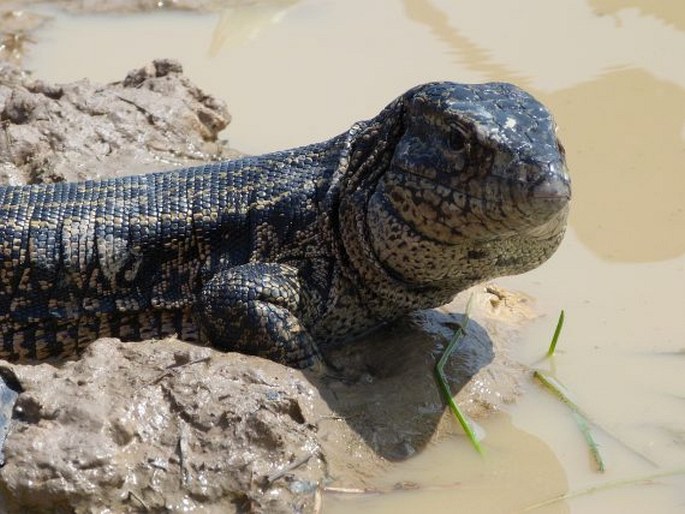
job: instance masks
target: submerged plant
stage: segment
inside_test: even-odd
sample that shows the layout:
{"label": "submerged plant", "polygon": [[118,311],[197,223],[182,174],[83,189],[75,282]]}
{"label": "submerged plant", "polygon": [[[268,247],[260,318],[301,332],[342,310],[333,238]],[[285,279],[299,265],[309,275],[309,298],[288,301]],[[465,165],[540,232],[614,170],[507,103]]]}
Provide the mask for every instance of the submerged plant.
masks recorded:
{"label": "submerged plant", "polygon": [[592,422],[583,412],[577,404],[571,400],[569,394],[567,394],[566,389],[557,379],[539,370],[534,370],[533,375],[543,386],[566,405],[570,408],[587,444],[599,472],[605,472],[605,466],[597,444],[592,434],[590,426]]}

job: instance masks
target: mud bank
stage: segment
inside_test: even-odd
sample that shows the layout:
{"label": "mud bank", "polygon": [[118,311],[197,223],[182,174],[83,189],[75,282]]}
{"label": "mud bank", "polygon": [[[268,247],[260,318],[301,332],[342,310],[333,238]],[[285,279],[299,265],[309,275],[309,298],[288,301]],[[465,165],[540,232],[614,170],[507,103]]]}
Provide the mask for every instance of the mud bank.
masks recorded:
{"label": "mud bank", "polygon": [[104,86],[90,83],[87,79],[71,84],[55,85],[32,79],[25,71],[8,64],[0,65],[0,100],[2,124],[0,138],[0,163],[3,182],[11,184],[85,180],[132,174],[229,158],[236,155],[217,135],[230,123],[230,115],[224,102],[202,92],[183,75],[180,64],[171,60],[157,60],[149,65],[131,72],[122,81]]}

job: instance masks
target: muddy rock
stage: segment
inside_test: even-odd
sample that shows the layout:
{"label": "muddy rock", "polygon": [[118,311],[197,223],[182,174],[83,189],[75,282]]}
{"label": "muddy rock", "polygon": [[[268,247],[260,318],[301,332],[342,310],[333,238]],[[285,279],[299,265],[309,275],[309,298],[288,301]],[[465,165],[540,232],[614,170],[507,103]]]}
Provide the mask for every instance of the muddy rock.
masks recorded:
{"label": "muddy rock", "polygon": [[61,510],[65,512],[136,511],[194,511],[201,506],[221,512],[242,511],[279,512],[312,511],[315,503],[315,492],[325,476],[326,463],[317,439],[316,423],[326,409],[313,388],[300,372],[266,361],[237,354],[224,354],[172,340],[134,344],[104,339],[92,344],[81,358],[58,367],[48,364],[8,367],[24,389],[15,407],[15,423],[5,449],[6,463],[0,472],[0,503],[12,512]]}
{"label": "muddy rock", "polygon": [[236,155],[218,135],[231,121],[225,103],[204,93],[184,76],[180,64],[174,61],[162,59],[129,73],[122,81],[107,85],[94,84],[86,79],[70,84],[51,84],[34,79],[9,64],[0,64],[0,158],[4,163],[3,173],[8,182],[31,183],[83,180],[126,175],[229,158]]}
{"label": "muddy rock", "polygon": [[330,359],[356,377],[352,384],[341,381],[332,381],[318,390],[373,452],[388,461],[401,461],[413,455],[438,438],[449,435],[463,436],[463,432],[446,406],[435,381],[434,366],[457,329],[465,323],[464,313],[469,299],[471,312],[464,337],[459,342],[445,368],[445,372],[456,401],[465,414],[476,420],[497,411],[516,400],[528,373],[526,368],[510,358],[509,351],[519,339],[522,328],[536,316],[531,299],[521,294],[503,290],[492,284],[473,287],[457,296],[453,302],[440,308],[418,312],[356,341],[351,342],[332,353]]}

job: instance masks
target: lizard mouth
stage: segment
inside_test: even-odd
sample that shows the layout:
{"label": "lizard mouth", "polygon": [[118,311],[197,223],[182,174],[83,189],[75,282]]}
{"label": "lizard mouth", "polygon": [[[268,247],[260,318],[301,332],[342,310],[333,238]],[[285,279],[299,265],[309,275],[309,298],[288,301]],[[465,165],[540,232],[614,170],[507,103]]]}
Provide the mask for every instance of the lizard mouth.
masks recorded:
{"label": "lizard mouth", "polygon": [[400,215],[415,231],[444,244],[458,244],[465,239],[485,241],[525,233],[537,239],[555,237],[563,228],[571,195],[570,180],[563,161],[543,165],[519,162],[508,165],[500,174],[491,173],[466,180],[449,173],[437,173],[431,177],[397,168],[383,179],[377,189]]}

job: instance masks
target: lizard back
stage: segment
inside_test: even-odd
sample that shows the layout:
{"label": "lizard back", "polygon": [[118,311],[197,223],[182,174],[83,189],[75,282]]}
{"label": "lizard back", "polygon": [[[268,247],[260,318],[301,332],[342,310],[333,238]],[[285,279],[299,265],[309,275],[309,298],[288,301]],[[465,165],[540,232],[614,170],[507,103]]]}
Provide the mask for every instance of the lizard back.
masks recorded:
{"label": "lizard back", "polygon": [[71,354],[98,337],[111,336],[132,340],[176,334],[184,340],[198,340],[191,309],[203,277],[217,267],[243,264],[252,260],[285,260],[298,258],[302,248],[298,241],[311,236],[307,228],[316,222],[317,202],[326,189],[326,178],[336,166],[335,142],[266,155],[147,175],[69,183],[0,187],[0,296],[1,356],[12,360],[37,359]]}

